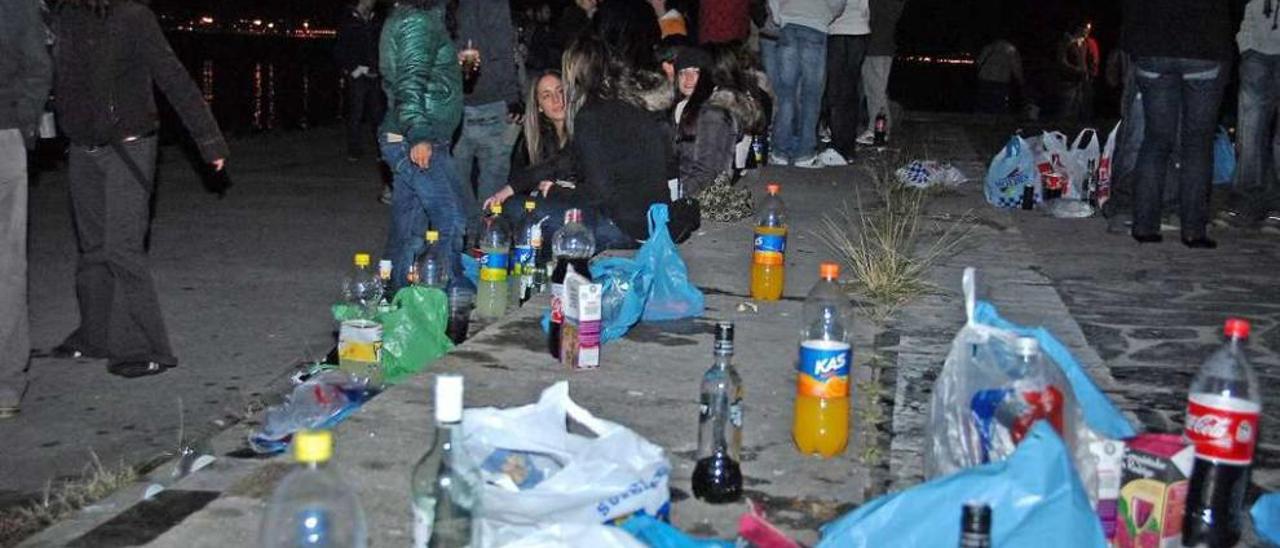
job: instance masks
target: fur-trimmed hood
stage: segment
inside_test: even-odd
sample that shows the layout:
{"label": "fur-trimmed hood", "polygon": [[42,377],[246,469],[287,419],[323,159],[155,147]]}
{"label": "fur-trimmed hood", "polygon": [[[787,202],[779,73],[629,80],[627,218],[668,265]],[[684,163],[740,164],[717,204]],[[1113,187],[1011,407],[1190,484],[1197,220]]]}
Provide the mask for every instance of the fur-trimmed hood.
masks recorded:
{"label": "fur-trimmed hood", "polygon": [[723,109],[734,119],[738,127],[745,131],[758,127],[762,123],[764,114],[759,102],[746,93],[730,89],[717,87],[707,101],[705,106]]}
{"label": "fur-trimmed hood", "polygon": [[661,112],[669,110],[675,103],[674,88],[670,82],[659,72],[644,70],[628,70],[624,74],[612,79],[608,87],[614,97],[620,100],[651,112]]}

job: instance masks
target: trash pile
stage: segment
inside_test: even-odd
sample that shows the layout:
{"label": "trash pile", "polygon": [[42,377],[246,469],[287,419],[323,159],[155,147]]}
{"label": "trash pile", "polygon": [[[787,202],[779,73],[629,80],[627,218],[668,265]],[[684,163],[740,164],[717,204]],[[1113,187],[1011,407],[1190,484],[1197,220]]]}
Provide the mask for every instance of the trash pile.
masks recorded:
{"label": "trash pile", "polygon": [[[925,447],[926,483],[877,498],[822,527],[820,546],[1099,546],[1234,545],[1242,534],[1245,494],[1261,413],[1260,387],[1242,350],[1250,328],[1244,320],[1227,320],[1225,345],[1207,361],[1191,385],[1186,430],[1180,434],[1139,433],[1098,388],[1068,349],[1047,330],[1011,324],[990,303],[977,301],[975,271],[967,268],[963,280],[967,321],[958,331],[933,387]],[[664,547],[797,546],[754,506],[740,518],[737,538],[698,539],[670,525],[673,468],[665,450],[624,425],[601,418],[570,398],[567,382],[553,384],[532,404],[507,408],[463,409],[463,376],[436,375],[434,405],[437,432],[431,449],[419,460],[410,477],[414,546],[659,546]],[[365,546],[367,532],[363,512],[342,478],[324,465],[332,456],[332,438],[322,431],[378,389],[425,365],[417,360],[391,368],[385,358],[398,312],[441,353],[449,349],[450,292],[435,285],[414,285],[400,290],[388,304],[376,289],[360,256],[334,315],[341,320],[338,369],[321,371],[298,387],[286,407],[272,409],[254,444],[270,451],[284,448],[288,432],[299,468],[279,485],[262,527],[263,546],[330,545]],[[704,302],[666,228],[667,206],[655,205],[649,211],[650,237],[632,258],[608,257],[591,262],[595,243],[578,210],[569,210],[542,266],[538,248],[490,227],[482,241],[477,302],[495,315],[528,296],[542,278],[552,297],[545,319],[548,352],[570,371],[601,368],[603,342],[623,336],[635,323],[702,316]],[[850,434],[853,311],[847,295],[836,285],[840,266],[825,261],[801,315],[791,436],[799,455],[829,458],[845,452]],[[702,376],[695,464],[688,491],[707,504],[743,501],[742,446],[746,411],[743,382],[733,365],[735,325],[717,323],[710,367]],[[780,299],[788,228],[778,186],[770,185],[753,235],[751,294],[759,300]],[[1056,184],[1028,160],[1046,141],[1065,142],[1065,136],[1047,134],[1033,145],[1016,135],[1005,152],[1009,165],[1022,164],[1005,178],[1025,196],[1082,202],[1097,194],[1097,165],[1087,163],[1083,183],[1074,185],[1070,169]],[[1275,497],[1261,497],[1254,509],[1259,535],[1276,534]],[[1083,135],[1075,143],[1088,150],[1097,140]]]}
{"label": "trash pile", "polygon": [[1100,144],[1097,130],[1090,128],[1083,129],[1072,142],[1061,132],[1045,131],[1040,135],[1024,139],[1020,133],[1012,136],[1006,145],[991,161],[985,181],[985,192],[988,202],[999,208],[1028,210],[1043,208],[1051,215],[1061,218],[1088,218],[1109,199],[1113,159],[1119,127],[1119,122],[1108,135],[1104,146]]}

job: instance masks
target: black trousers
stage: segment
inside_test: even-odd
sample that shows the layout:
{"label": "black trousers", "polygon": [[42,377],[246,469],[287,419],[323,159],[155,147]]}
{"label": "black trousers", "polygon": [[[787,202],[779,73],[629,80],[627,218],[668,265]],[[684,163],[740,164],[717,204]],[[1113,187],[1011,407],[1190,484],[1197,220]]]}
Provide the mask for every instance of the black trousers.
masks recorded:
{"label": "black trousers", "polygon": [[150,224],[150,200],[153,192],[156,157],[156,137],[148,137],[125,143],[122,149],[142,171],[146,181],[139,181],[114,148],[72,146],[69,155],[69,185],[79,252],[76,276],[76,291],[81,323],[64,343],[92,356],[109,358],[111,362],[150,361],[166,364],[176,364],[162,316],[149,266],[145,244]]}
{"label": "black trousers", "polygon": [[376,142],[376,129],[382,120],[384,109],[384,94],[378,78],[361,77],[355,79],[347,78],[347,101],[346,126],[347,152],[350,157],[361,157],[364,153],[365,147]]}
{"label": "black trousers", "polygon": [[833,35],[828,36],[826,55],[825,113],[832,140],[831,146],[847,158],[852,158],[856,148],[856,139],[861,128],[867,127],[862,118],[861,95],[861,67],[868,47],[868,35]]}

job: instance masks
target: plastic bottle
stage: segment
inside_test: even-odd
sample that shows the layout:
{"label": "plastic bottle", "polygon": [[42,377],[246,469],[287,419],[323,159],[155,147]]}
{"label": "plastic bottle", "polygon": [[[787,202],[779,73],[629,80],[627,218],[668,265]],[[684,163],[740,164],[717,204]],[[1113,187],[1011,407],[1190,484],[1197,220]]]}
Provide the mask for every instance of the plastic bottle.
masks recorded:
{"label": "plastic bottle", "polygon": [[385,259],[381,259],[378,264],[378,276],[383,290],[381,298],[377,306],[377,314],[382,314],[390,311],[391,307],[390,303],[394,295],[392,287],[392,276],[393,264],[391,260]]}
{"label": "plastic bottle", "polygon": [[424,236],[426,246],[416,262],[418,277],[417,283],[427,287],[434,287],[445,291],[448,285],[450,276],[449,266],[445,258],[440,256],[439,232],[435,230],[427,230]]}
{"label": "plastic bottle", "polygon": [[367,534],[364,514],[354,489],[325,464],[331,459],[333,446],[332,435],[327,431],[311,431],[303,430],[295,434],[293,442],[294,458],[301,466],[287,475],[276,488],[265,515],[260,532],[260,544],[265,548],[330,547],[366,547]]}
{"label": "plastic bottle", "polygon": [[697,461],[692,476],[692,491],[697,498],[712,503],[723,503],[737,501],[742,495],[741,455],[743,416],[743,390],[740,376],[732,364],[734,329],[733,322],[719,322],[716,327],[713,365],[703,376],[701,387]]}
{"label": "plastic bottle", "polygon": [[849,377],[852,361],[851,338],[853,317],[849,299],[836,283],[839,273],[839,264],[824,261],[820,266],[820,279],[809,293],[803,308],[793,427],[793,438],[796,446],[802,453],[830,457],[843,453],[848,441],[850,408]]}
{"label": "plastic bottle", "polygon": [[341,289],[341,295],[342,301],[359,311],[360,319],[371,319],[375,314],[383,296],[383,286],[377,274],[370,266],[370,256],[366,253],[357,253],[354,257],[354,268],[343,277]]}
{"label": "plastic bottle", "polygon": [[473,516],[478,513],[480,479],[476,470],[455,443],[461,439],[461,423],[463,411],[463,377],[459,375],[437,375],[435,387],[435,409],[436,431],[434,444],[415,466],[411,476],[411,504],[414,521],[412,546],[416,548],[480,546]]}
{"label": "plastic bottle", "polygon": [[1194,444],[1196,457],[1187,494],[1183,526],[1182,545],[1219,547],[1236,545],[1241,535],[1244,497],[1248,486],[1251,465],[1257,440],[1261,403],[1258,381],[1242,349],[1251,331],[1249,321],[1232,317],[1225,322],[1224,332],[1229,341],[1202,364],[1190,387],[1184,436],[1188,442]]}
{"label": "plastic bottle", "polygon": [[884,146],[887,142],[887,114],[882,110],[875,116],[873,131],[873,143],[877,146]]}
{"label": "plastic bottle", "polygon": [[534,275],[537,265],[536,255],[537,251],[534,246],[534,234],[535,230],[540,233],[540,227],[534,217],[535,202],[527,199],[524,203],[524,212],[514,236],[511,284],[511,301],[513,305],[520,305],[529,299],[532,293]]}
{"label": "plastic bottle", "polygon": [[556,265],[551,278],[551,309],[548,339],[548,350],[553,358],[560,360],[561,330],[564,319],[564,281],[569,268],[573,268],[575,272],[590,279],[589,262],[595,251],[595,241],[591,230],[582,223],[582,211],[577,209],[571,209],[565,212],[564,225],[552,238],[552,252],[555,257]]}
{"label": "plastic bottle", "polygon": [[510,264],[510,234],[501,216],[502,210],[501,204],[492,204],[491,215],[486,218],[480,241],[482,256],[480,265],[479,282],[476,299],[476,311],[481,318],[496,319],[504,315],[508,302],[508,271]]}
{"label": "plastic bottle", "polygon": [[779,196],[780,185],[771,183],[766,186],[768,194],[760,206],[760,216],[755,230],[753,260],[751,270],[750,291],[752,298],[760,300],[778,300],[782,295],[784,283],[785,253],[787,230],[784,206]]}
{"label": "plastic bottle", "polygon": [[985,503],[971,501],[964,504],[962,509],[960,537],[958,547],[963,548],[991,548],[992,544],[991,537],[991,508]]}

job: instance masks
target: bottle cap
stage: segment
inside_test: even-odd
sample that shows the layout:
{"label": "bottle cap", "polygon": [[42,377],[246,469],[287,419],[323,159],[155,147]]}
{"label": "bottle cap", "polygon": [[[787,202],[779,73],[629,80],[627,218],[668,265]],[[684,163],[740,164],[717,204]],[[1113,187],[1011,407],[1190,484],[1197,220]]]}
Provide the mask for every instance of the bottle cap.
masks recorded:
{"label": "bottle cap", "polygon": [[354,257],[354,264],[357,266],[370,266],[370,255],[367,253],[357,253]]}
{"label": "bottle cap", "polygon": [[526,211],[533,211],[536,207],[536,202],[532,200],[526,200],[524,203],[524,207]]}
{"label": "bottle cap", "polygon": [[733,352],[734,326],[733,322],[727,321],[723,321],[716,324],[715,335],[714,352],[718,354],[723,353],[730,354]]}
{"label": "bottle cap", "polygon": [[766,190],[768,194],[773,195],[777,195],[780,191],[780,185],[777,183],[768,183],[766,186]]}
{"label": "bottle cap", "polygon": [[461,375],[437,375],[435,387],[435,415],[437,423],[455,423],[462,421],[464,380]]}
{"label": "bottle cap", "polygon": [[428,242],[437,242],[439,239],[439,232],[436,230],[428,230],[425,234],[425,240]]}
{"label": "bottle cap", "polygon": [[388,259],[381,259],[379,262],[379,270],[380,274],[384,274],[389,277],[392,269],[393,265],[392,261]]}
{"label": "bottle cap", "polygon": [[834,280],[839,277],[840,272],[840,268],[838,264],[834,262],[821,262],[819,269],[820,278],[827,280]]}
{"label": "bottle cap", "polygon": [[496,215],[502,213],[503,209],[501,203],[493,203],[490,208],[492,213]]}
{"label": "bottle cap", "polygon": [[965,502],[962,510],[961,531],[969,533],[989,533],[991,528],[991,509],[987,504],[976,501]]}
{"label": "bottle cap", "polygon": [[565,224],[572,223],[582,223],[582,214],[581,209],[574,209],[570,209],[565,212]]}
{"label": "bottle cap", "polygon": [[1030,357],[1039,354],[1040,350],[1038,340],[1030,337],[1020,337],[1015,340],[1014,348],[1017,355],[1021,357]]}
{"label": "bottle cap", "polygon": [[1224,327],[1224,333],[1227,337],[1232,338],[1247,339],[1250,333],[1251,326],[1248,320],[1237,318],[1230,318],[1226,320]]}
{"label": "bottle cap", "polygon": [[324,430],[303,430],[296,433],[293,440],[293,452],[296,463],[320,463],[328,461],[332,454],[333,441],[331,432]]}

